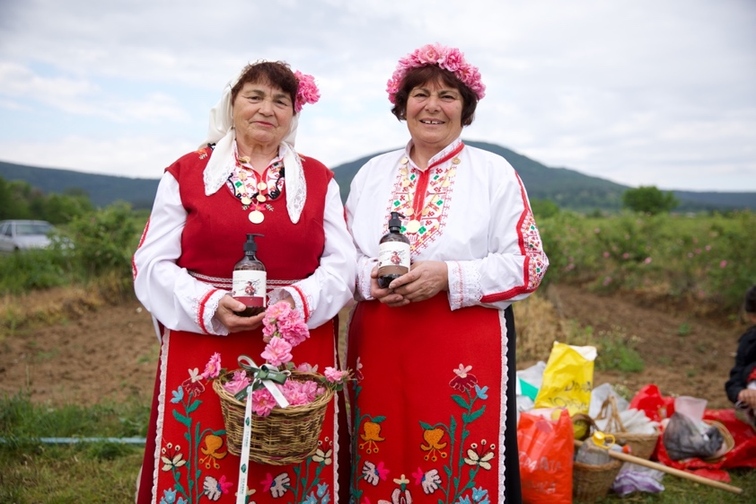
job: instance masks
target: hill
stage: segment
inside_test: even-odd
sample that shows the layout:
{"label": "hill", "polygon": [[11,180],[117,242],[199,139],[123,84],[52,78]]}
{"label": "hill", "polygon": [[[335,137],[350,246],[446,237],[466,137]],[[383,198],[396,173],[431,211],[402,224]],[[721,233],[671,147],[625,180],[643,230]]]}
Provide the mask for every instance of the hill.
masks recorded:
{"label": "hill", "polygon": [[[521,176],[531,199],[554,201],[560,208],[583,212],[598,210],[612,211],[620,209],[622,194],[631,187],[583,174],[573,169],[548,167],[527,157],[499,145],[474,141],[465,141],[469,145],[499,154],[509,161]],[[88,194],[94,205],[102,207],[119,200],[128,202],[136,209],[150,208],[157,188],[158,179],[133,178],[92,174],[66,170],[19,165],[0,161],[0,177],[6,180],[22,180],[46,193],[60,193],[73,188],[81,189]],[[756,210],[756,192],[702,192],[670,190],[681,203],[677,211],[691,211],[747,209]],[[342,200],[346,199],[351,181],[357,171],[365,162],[379,153],[375,153],[335,167],[333,171],[341,189]]]}

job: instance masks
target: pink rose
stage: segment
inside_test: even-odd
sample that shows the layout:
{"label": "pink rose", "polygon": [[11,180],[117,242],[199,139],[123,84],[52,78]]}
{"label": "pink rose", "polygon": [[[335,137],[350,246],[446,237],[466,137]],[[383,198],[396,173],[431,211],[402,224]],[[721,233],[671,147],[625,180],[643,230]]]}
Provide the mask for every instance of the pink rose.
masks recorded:
{"label": "pink rose", "polygon": [[290,362],[293,358],[291,353],[292,347],[287,341],[282,338],[272,338],[270,342],[266,345],[265,350],[261,353],[261,357],[271,364],[277,366]]}
{"label": "pink rose", "polygon": [[220,361],[221,363],[221,358],[220,354],[216,352],[211,357],[206,365],[204,370],[201,376],[205,379],[217,378],[219,376],[221,368]]}
{"label": "pink rose", "polygon": [[233,378],[223,385],[223,388],[228,392],[233,395],[235,395],[241,391],[246,389],[250,385],[251,381],[248,377],[245,372],[241,370],[238,370],[233,373]]}
{"label": "pink rose", "polygon": [[265,388],[261,388],[252,392],[252,408],[255,414],[264,417],[269,415],[273,408],[277,405],[271,393]]}

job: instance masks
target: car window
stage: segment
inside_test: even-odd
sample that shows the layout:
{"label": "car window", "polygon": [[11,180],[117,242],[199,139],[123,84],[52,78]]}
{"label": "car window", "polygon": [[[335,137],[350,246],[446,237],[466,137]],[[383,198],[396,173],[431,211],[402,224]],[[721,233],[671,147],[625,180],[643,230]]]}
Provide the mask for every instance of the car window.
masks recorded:
{"label": "car window", "polygon": [[16,233],[18,236],[41,235],[47,235],[51,231],[52,227],[49,223],[45,223],[23,222],[21,223],[17,223],[16,229]]}

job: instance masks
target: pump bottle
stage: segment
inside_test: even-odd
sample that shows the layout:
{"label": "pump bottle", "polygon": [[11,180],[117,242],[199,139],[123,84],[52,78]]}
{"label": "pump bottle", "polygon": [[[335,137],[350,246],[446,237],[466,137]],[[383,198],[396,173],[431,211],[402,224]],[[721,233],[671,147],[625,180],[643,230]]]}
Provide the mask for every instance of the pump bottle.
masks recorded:
{"label": "pump bottle", "polygon": [[232,297],[244,303],[247,308],[240,312],[234,312],[240,316],[254,316],[264,311],[266,304],[266,287],[267,275],[265,265],[256,257],[257,245],[254,237],[264,235],[253,233],[247,233],[247,240],[244,244],[244,257],[234,265],[232,276]]}
{"label": "pump bottle", "polygon": [[388,232],[379,240],[379,265],[377,283],[382,288],[388,288],[389,284],[395,279],[408,272],[410,268],[410,241],[405,235],[401,233],[401,219],[403,216],[397,212],[391,212],[388,224]]}

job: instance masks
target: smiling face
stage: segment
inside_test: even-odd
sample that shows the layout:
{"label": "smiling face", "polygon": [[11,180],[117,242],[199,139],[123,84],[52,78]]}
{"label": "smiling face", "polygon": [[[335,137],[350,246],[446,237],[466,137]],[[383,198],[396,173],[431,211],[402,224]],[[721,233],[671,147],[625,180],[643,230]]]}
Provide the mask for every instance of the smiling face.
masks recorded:
{"label": "smiling face", "polygon": [[246,155],[254,151],[276,149],[290,131],[293,114],[293,105],[290,95],[279,88],[268,83],[246,82],[236,96],[233,103],[233,121],[236,132],[236,140],[242,155]]}
{"label": "smiling face", "polygon": [[416,147],[423,150],[439,152],[459,136],[462,130],[462,120],[463,98],[457,89],[437,81],[423,84],[412,89],[409,93],[406,108],[406,118],[409,131]]}

